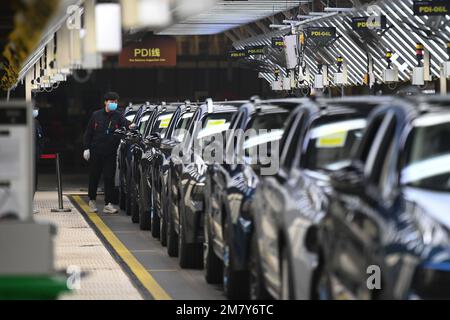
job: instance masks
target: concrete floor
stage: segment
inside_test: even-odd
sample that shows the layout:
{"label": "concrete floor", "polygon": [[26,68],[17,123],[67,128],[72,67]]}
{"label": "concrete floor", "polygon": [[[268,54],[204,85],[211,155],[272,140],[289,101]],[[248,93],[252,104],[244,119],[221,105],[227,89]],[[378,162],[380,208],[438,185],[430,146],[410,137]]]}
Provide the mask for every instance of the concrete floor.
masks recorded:
{"label": "concrete floor", "polygon": [[[138,225],[131,222],[131,218],[122,212],[116,215],[106,215],[102,213],[103,205],[102,197],[100,194],[97,200],[99,213],[94,216],[99,218],[124,246],[128,251],[165,292],[171,299],[207,300],[211,299],[218,300],[225,299],[221,285],[208,285],[204,279],[203,270],[184,270],[179,267],[177,258],[172,258],[167,255],[166,249],[161,246],[159,240],[152,238],[150,231],[140,231]],[[89,214],[83,213],[84,220],[88,222],[89,228],[97,234],[104,246],[133,283],[144,299],[152,299],[153,295],[126,264],[115,250],[101,234],[100,230],[89,219]],[[78,195],[86,205],[88,201],[86,194],[88,175],[63,175],[63,187],[65,196]],[[39,175],[38,193],[37,198],[41,194],[45,194],[53,199],[53,206],[57,208],[56,178],[54,174]],[[125,292],[122,299],[127,299]],[[115,283],[108,284],[114,288]],[[81,266],[84,261],[80,261]],[[72,240],[76,242],[77,238]]]}
{"label": "concrete floor", "polygon": [[[218,300],[225,299],[221,286],[217,286],[209,285],[205,282],[203,270],[189,270],[181,269],[178,264],[178,259],[169,257],[166,252],[166,248],[162,247],[159,240],[153,238],[149,231],[141,231],[138,225],[131,222],[131,218],[124,213],[123,211],[116,215],[106,215],[102,213],[103,205],[102,197],[100,196],[97,201],[99,211],[98,215],[106,225],[148,272],[172,299],[203,300]],[[83,195],[82,199],[86,202],[88,201],[87,197]]]}

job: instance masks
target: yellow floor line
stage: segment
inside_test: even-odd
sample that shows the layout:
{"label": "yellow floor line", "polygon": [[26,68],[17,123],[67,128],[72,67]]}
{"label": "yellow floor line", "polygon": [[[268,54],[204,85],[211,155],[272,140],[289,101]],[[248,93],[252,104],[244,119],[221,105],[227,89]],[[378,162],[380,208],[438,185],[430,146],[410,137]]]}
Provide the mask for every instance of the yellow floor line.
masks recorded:
{"label": "yellow floor line", "polygon": [[173,300],[168,294],[157,282],[146,269],[114,234],[111,230],[96,213],[92,213],[84,200],[82,200],[80,196],[73,196],[73,198],[76,202],[83,210],[112,247],[128,266],[141,283],[149,292],[155,300]]}

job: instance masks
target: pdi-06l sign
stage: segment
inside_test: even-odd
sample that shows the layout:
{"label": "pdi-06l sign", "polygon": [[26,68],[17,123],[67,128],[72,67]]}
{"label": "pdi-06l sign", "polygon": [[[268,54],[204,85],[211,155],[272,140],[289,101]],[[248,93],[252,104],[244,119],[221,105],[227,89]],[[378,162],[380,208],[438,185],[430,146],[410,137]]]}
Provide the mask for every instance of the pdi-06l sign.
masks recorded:
{"label": "pdi-06l sign", "polygon": [[421,1],[415,0],[413,4],[413,7],[414,15],[421,16],[437,16],[448,15],[449,13],[449,1],[447,0],[422,1]]}
{"label": "pdi-06l sign", "polygon": [[313,39],[318,39],[331,40],[335,38],[336,34],[336,28],[334,27],[311,27],[307,29],[307,37]]}
{"label": "pdi-06l sign", "polygon": [[352,20],[352,26],[353,30],[358,31],[362,31],[364,32],[370,30],[381,30],[386,29],[387,24],[387,20],[386,16],[382,15],[383,16],[375,17],[375,18],[364,16],[366,17],[353,17]]}

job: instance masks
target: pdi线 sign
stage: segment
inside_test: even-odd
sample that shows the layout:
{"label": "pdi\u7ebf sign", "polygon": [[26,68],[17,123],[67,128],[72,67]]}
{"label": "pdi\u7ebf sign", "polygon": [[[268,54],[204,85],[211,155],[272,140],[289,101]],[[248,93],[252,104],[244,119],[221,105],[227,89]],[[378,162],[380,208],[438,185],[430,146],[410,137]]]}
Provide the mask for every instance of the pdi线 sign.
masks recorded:
{"label": "pdi\u7ebf sign", "polygon": [[413,7],[414,15],[421,16],[440,16],[449,14],[449,6],[450,8],[449,0],[433,0],[427,1],[419,0],[414,0]]}
{"label": "pdi\u7ebf sign", "polygon": [[119,58],[119,67],[137,67],[141,68],[150,67],[172,67],[176,66],[177,51],[175,38],[163,36],[155,36],[140,42],[133,42],[128,44],[123,48]]}

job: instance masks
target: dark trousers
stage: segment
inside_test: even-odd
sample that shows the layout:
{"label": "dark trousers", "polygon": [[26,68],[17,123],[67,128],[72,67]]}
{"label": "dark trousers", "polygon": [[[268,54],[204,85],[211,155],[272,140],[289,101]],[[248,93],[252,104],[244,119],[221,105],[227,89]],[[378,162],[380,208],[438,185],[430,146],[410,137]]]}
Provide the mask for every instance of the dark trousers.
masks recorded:
{"label": "dark trousers", "polygon": [[104,155],[91,153],[90,165],[89,186],[89,200],[96,200],[97,194],[97,190],[100,178],[103,172],[104,187],[105,197],[105,204],[112,203],[114,198],[115,179],[116,161],[116,154]]}

